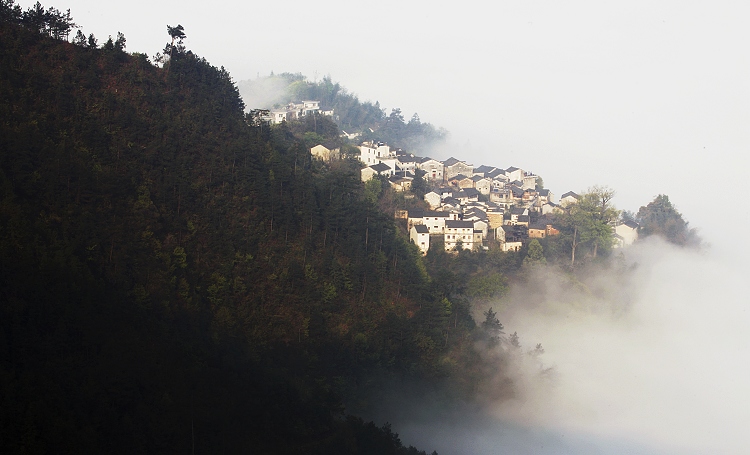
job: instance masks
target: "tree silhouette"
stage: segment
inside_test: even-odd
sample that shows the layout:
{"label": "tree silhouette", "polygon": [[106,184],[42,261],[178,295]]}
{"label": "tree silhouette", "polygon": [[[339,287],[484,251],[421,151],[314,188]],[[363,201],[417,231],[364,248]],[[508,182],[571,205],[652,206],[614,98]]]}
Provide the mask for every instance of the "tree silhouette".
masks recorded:
{"label": "tree silhouette", "polygon": [[[170,36],[172,40],[169,45],[169,49],[170,63],[173,56],[173,52],[175,48],[175,41],[177,41],[177,45],[181,47],[183,39],[188,38],[184,32],[184,27],[179,23],[175,28],[167,24],[167,31]],[[170,71],[168,66],[166,74]]]}

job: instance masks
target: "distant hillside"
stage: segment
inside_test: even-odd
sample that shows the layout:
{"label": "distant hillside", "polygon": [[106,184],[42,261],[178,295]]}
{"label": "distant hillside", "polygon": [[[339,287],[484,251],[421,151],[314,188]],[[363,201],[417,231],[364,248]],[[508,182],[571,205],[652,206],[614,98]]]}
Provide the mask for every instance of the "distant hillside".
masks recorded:
{"label": "distant hillside", "polygon": [[422,123],[416,113],[406,122],[400,109],[394,108],[388,116],[376,100],[374,104],[369,101],[361,102],[356,95],[350,93],[338,83],[333,83],[330,77],[325,77],[319,82],[310,82],[301,74],[283,73],[253,80],[240,81],[238,85],[239,91],[249,108],[270,108],[283,106],[291,102],[306,100],[316,100],[321,102],[321,108],[325,110],[334,109],[334,118],[340,128],[348,133],[361,133],[359,140],[372,140],[385,142],[393,146],[414,152],[423,152],[433,145],[445,139],[448,133],[445,129],[436,127],[428,123]]}

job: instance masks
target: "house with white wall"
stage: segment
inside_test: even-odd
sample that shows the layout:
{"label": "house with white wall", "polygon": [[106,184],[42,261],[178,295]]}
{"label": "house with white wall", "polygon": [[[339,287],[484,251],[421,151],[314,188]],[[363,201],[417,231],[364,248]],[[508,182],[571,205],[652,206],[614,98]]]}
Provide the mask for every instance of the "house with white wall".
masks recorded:
{"label": "house with white wall", "polygon": [[271,110],[270,113],[271,119],[271,123],[275,124],[279,124],[285,121],[289,121],[297,117],[293,111],[289,111],[285,109],[279,109],[277,110]]}
{"label": "house with white wall", "polygon": [[446,251],[454,251],[459,241],[462,245],[462,248],[470,250],[474,249],[474,227],[473,222],[460,220],[450,220],[445,222],[445,226],[444,243]]}
{"label": "house with white wall", "polygon": [[323,161],[327,162],[340,157],[340,149],[338,148],[331,150],[324,146],[320,144],[311,148],[310,151],[312,156]]}
{"label": "house with white wall", "polygon": [[410,238],[411,242],[418,246],[423,255],[425,255],[429,249],[430,245],[430,235],[428,230],[426,226],[422,225],[413,225],[410,230]]}
{"label": "house with white wall", "polygon": [[[375,143],[373,142],[366,142],[359,145],[360,153],[360,161],[369,166],[375,164],[383,163],[383,160],[392,160],[392,169],[395,169],[396,158],[395,153],[392,153],[390,147],[386,144],[382,142]],[[384,163],[390,165],[388,163]]]}
{"label": "house with white wall", "polygon": [[615,237],[615,241],[614,248],[621,248],[633,244],[638,238],[638,231],[639,225],[633,221],[626,221],[617,224],[614,229]]}
{"label": "house with white wall", "polygon": [[371,180],[375,175],[385,176],[383,177],[389,178],[394,175],[393,171],[390,167],[386,165],[381,163],[366,167],[361,170],[361,181],[364,182]]}
{"label": "house with white wall", "polygon": [[565,207],[571,204],[577,203],[580,198],[580,196],[574,192],[570,191],[565,193],[561,196],[559,204],[563,207]]}
{"label": "house with white wall", "polygon": [[471,178],[473,182],[473,187],[479,191],[481,195],[489,196],[492,186],[492,179],[476,175]]}
{"label": "house with white wall", "polygon": [[424,157],[417,163],[417,167],[425,172],[424,179],[431,182],[442,182],[444,179],[444,167],[443,163],[437,160],[428,157]]}
{"label": "house with white wall", "polygon": [[508,178],[510,182],[517,181],[522,181],[523,178],[525,173],[522,169],[515,167],[511,166],[505,170],[505,174]]}
{"label": "house with white wall", "polygon": [[444,179],[447,181],[456,176],[460,174],[467,176],[473,176],[473,165],[468,164],[464,161],[451,157],[443,162],[445,170],[444,171]]}
{"label": "house with white wall", "polygon": [[441,199],[440,194],[439,194],[434,191],[430,191],[424,195],[424,200],[429,204],[430,208],[435,209],[433,208],[439,207],[441,203]]}

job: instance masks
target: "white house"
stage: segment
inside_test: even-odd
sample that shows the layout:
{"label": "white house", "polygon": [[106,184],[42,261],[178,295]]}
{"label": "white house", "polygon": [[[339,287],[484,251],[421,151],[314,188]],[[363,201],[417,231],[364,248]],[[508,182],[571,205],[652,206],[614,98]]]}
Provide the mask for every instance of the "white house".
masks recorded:
{"label": "white house", "polygon": [[445,223],[448,221],[457,219],[457,214],[443,211],[426,211],[423,216],[423,222],[428,228],[430,234],[443,234],[445,229]]}
{"label": "white house", "polygon": [[521,180],[522,182],[522,189],[534,189],[536,186],[537,179],[539,178],[538,176],[531,173],[525,173]]}
{"label": "white house", "polygon": [[390,166],[394,169],[396,160],[395,154],[391,152],[390,148],[387,144],[380,142],[376,143],[370,142],[365,142],[359,146],[360,152],[360,161],[369,166],[375,164],[383,163],[383,160],[392,160],[393,167],[387,163]]}
{"label": "white house", "polygon": [[444,167],[443,163],[437,160],[427,157],[421,159],[417,165],[418,169],[425,171],[424,179],[428,181],[435,182],[442,182],[444,178]]}
{"label": "white house", "polygon": [[454,250],[460,241],[462,245],[462,248],[470,250],[474,248],[474,225],[472,221],[453,220],[445,221],[445,227],[444,242],[446,251],[450,251]]}
{"label": "white house", "polygon": [[340,149],[338,148],[331,150],[320,144],[311,148],[310,151],[312,156],[319,159],[323,161],[329,161],[332,159],[337,159],[340,155]]}
{"label": "white house", "polygon": [[458,220],[458,214],[444,211],[435,211],[409,210],[407,220],[407,226],[410,228],[415,225],[425,225],[427,228],[430,234],[443,234],[444,232],[446,220]]}
{"label": "white house", "polygon": [[495,236],[495,240],[499,241],[497,242],[505,243],[506,239],[506,230],[501,226],[499,226],[493,229]]}
{"label": "white house", "polygon": [[389,178],[389,182],[394,191],[401,192],[409,191],[412,187],[413,177],[407,176],[405,177],[400,175],[395,175]]}
{"label": "white house", "polygon": [[460,174],[467,176],[473,176],[473,165],[468,164],[464,161],[459,160],[452,157],[443,162],[444,166],[444,179],[447,181],[456,176]]}
{"label": "white house", "polygon": [[479,233],[481,234],[480,241],[485,238],[487,238],[488,234],[489,224],[487,220],[473,220],[474,231]]}
{"label": "white house", "polygon": [[510,182],[517,181],[522,181],[523,177],[524,177],[525,173],[522,169],[515,167],[511,166],[505,170],[505,174],[508,178]]}
{"label": "white house", "polygon": [[319,106],[320,102],[318,101],[306,100],[308,101],[302,101],[301,105],[297,105],[300,111],[300,116],[304,116],[320,111],[320,107]]}
{"label": "white house", "polygon": [[516,225],[522,223],[522,219],[527,220],[527,226],[528,222],[529,211],[527,208],[519,207],[514,207],[507,213],[508,217],[503,224],[508,225]]}
{"label": "white house", "polygon": [[472,249],[475,248],[479,248],[483,247],[483,239],[487,236],[482,231],[478,229],[474,229],[473,232],[473,244]]}
{"label": "white house", "polygon": [[[319,101],[306,100],[299,103],[290,103],[281,109],[271,110],[271,123],[278,124],[285,120],[287,121],[309,115],[316,112],[320,112]],[[333,115],[333,111],[330,111],[330,114],[325,115]]]}
{"label": "white house", "polygon": [[520,251],[523,245],[522,242],[514,241],[516,242],[505,242],[501,244],[501,249],[503,252],[514,251]]}
{"label": "white house", "polygon": [[548,189],[540,189],[537,193],[539,199],[541,203],[547,203],[549,202],[554,203],[554,194]]}
{"label": "white house", "polygon": [[430,192],[425,194],[424,197],[425,202],[427,202],[430,206],[433,209],[440,206],[441,202],[441,198],[439,194],[434,191],[430,191]]}
{"label": "white house", "polygon": [[551,202],[546,202],[548,203],[544,203],[541,205],[541,209],[540,211],[542,215],[547,215],[553,213],[561,213],[563,212],[559,205]]}
{"label": "white house", "polygon": [[569,205],[577,202],[580,198],[580,196],[574,192],[570,191],[568,192],[563,194],[560,199],[560,203],[559,204],[563,207],[565,207]]}
{"label": "white house", "polygon": [[396,157],[397,172],[402,175],[406,172],[410,172],[415,175],[417,168],[417,164],[418,158],[411,155],[401,155]]}
{"label": "white house", "polygon": [[285,110],[270,110],[271,119],[272,124],[279,124],[284,121],[288,121],[295,118],[294,112],[290,111],[283,109]]}
{"label": "white house", "polygon": [[393,169],[388,166],[384,164],[377,164],[370,166],[366,167],[361,170],[361,181],[364,182],[368,181],[376,175],[381,175],[387,178],[393,176]]}
{"label": "white house", "polygon": [[626,221],[615,226],[615,236],[616,242],[614,246],[617,248],[628,246],[634,243],[638,238],[638,224],[632,221]]}
{"label": "white house", "polygon": [[426,254],[429,249],[430,243],[430,237],[429,232],[426,226],[422,225],[414,225],[410,230],[410,238],[411,242],[418,246],[423,255]]}
{"label": "white house", "polygon": [[499,204],[503,206],[507,206],[512,203],[512,198],[510,190],[504,189],[494,189],[490,192],[490,196],[489,198],[490,202]]}
{"label": "white house", "polygon": [[488,178],[479,176],[472,177],[473,187],[479,191],[481,195],[489,196],[492,186],[492,180]]}

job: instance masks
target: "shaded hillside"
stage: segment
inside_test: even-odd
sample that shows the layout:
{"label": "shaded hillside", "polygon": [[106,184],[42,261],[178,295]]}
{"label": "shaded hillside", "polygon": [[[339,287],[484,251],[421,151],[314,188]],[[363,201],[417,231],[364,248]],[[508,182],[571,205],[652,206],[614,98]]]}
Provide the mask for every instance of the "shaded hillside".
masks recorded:
{"label": "shaded hillside", "polygon": [[454,306],[433,286],[417,251],[363,191],[356,164],[345,161],[330,169],[313,162],[303,141],[284,126],[272,129],[248,126],[236,87],[227,73],[181,47],[172,48],[172,57],[162,68],[152,65],[144,55],[125,53],[125,36],[98,46],[92,37],[75,45],[49,36],[48,27],[30,27],[28,17],[3,1],[0,35],[0,314],[0,443],[4,452],[242,452],[251,447],[258,453],[371,453],[406,452],[388,426],[380,428],[343,414],[343,402],[357,402],[381,378],[406,376],[432,381],[447,377],[472,345],[467,335],[474,325],[466,307]]}

